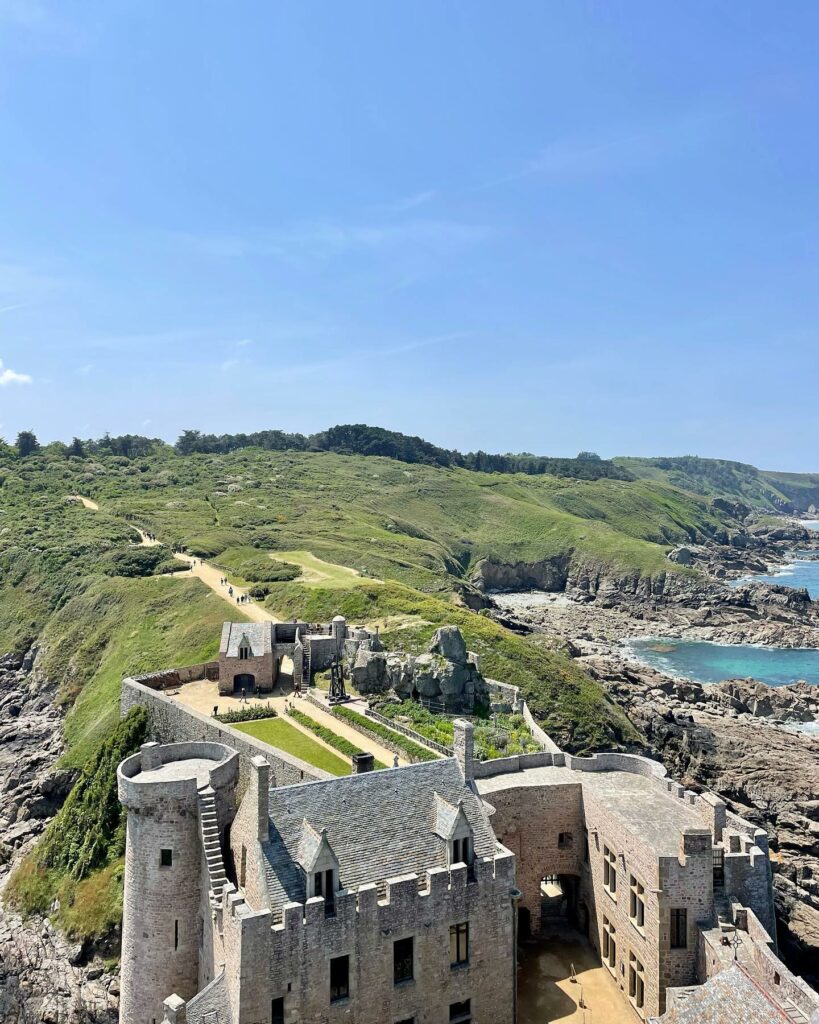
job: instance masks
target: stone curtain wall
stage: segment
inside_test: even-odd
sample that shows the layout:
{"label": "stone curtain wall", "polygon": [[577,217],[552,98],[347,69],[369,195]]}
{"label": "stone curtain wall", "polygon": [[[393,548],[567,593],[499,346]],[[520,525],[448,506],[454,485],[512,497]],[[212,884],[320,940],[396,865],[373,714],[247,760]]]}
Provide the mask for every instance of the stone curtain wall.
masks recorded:
{"label": "stone curtain wall", "polygon": [[553,753],[560,753],[560,748],[543,729],[539,726],[531,713],[525,700],[522,703],[522,715],[533,738],[540,742],[544,750]]}
{"label": "stone curtain wall", "polygon": [[240,792],[244,792],[249,778],[249,763],[251,758],[260,754],[271,765],[271,786],[281,786],[332,778],[330,774],[282,751],[277,750],[260,741],[210,717],[185,706],[133,678],[127,678],[123,681],[120,705],[122,716],[133,706],[140,705],[148,709],[152,739],[162,743],[206,740],[225,744],[238,752],[240,759]]}
{"label": "stone curtain wall", "polygon": [[751,909],[747,909],[747,929],[749,937],[753,940],[752,957],[755,969],[763,979],[769,990],[789,999],[796,1005],[809,1020],[815,1020],[813,1015],[819,1013],[819,994],[800,978],[792,974],[778,958],[772,948],[774,944],[770,936]]}

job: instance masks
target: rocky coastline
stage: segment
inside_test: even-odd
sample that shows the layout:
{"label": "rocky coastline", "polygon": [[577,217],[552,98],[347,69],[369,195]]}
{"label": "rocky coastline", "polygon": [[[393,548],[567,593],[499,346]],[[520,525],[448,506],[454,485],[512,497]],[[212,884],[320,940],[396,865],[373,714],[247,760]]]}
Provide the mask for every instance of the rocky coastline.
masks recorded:
{"label": "rocky coastline", "polygon": [[600,573],[593,588],[570,576],[560,592],[493,593],[491,615],[512,629],[548,634],[602,683],[646,738],[645,752],[661,758],[671,773],[692,790],[706,787],[720,794],[736,812],[765,828],[771,840],[780,948],[791,968],[819,988],[819,735],[798,730],[806,723],[819,723],[819,687],[804,682],[775,688],[747,679],[708,685],[669,676],[635,661],[626,642],[637,637],[659,637],[784,647],[819,647],[819,605],[803,590],[753,582],[729,583],[752,571],[766,573],[786,563],[796,543],[811,551],[819,547],[818,534],[789,522],[781,527],[767,525],[748,546],[703,545],[697,571],[686,575],[669,588],[665,581],[635,584],[633,578]]}
{"label": "rocky coastline", "polygon": [[[62,750],[62,716],[56,702],[56,685],[38,677],[35,650],[24,655],[0,656],[0,897],[17,862],[30,850],[63,801],[74,778],[56,766]],[[119,980],[92,950],[57,931],[47,919],[37,916],[24,920],[0,901],[0,1020],[7,1024],[26,1024],[37,1021],[53,1024],[113,1024],[118,1020]]]}

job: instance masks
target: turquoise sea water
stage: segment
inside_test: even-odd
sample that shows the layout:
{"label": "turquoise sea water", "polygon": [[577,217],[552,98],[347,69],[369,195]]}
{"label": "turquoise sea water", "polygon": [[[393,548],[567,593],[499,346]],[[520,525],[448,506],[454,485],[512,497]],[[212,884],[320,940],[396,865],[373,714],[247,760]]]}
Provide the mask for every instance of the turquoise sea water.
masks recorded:
{"label": "turquoise sea water", "polygon": [[[805,587],[813,599],[819,598],[819,559],[800,558],[800,552],[795,552],[793,562],[772,575],[756,574],[740,579],[737,584],[750,580],[781,585],[796,588]],[[803,521],[802,525],[812,530],[819,530],[819,520],[814,521]]]}
{"label": "turquoise sea water", "polygon": [[747,645],[727,645],[697,641],[653,639],[636,639],[629,642],[629,647],[639,660],[662,672],[707,683],[714,683],[725,679],[752,677],[771,686],[781,686],[801,679],[819,685],[819,650],[764,648]]}
{"label": "turquoise sea water", "polygon": [[[684,677],[705,683],[715,683],[726,679],[752,677],[771,686],[783,686],[801,679],[819,686],[819,650],[803,649],[764,648],[748,645],[731,645],[694,641],[666,640],[654,638],[631,640],[628,646],[640,661],[667,674]],[[796,551],[793,562],[775,574],[750,576],[744,578],[792,587],[805,587],[813,599],[819,599],[819,559],[800,558]],[[809,529],[819,530],[819,520],[802,522]]]}

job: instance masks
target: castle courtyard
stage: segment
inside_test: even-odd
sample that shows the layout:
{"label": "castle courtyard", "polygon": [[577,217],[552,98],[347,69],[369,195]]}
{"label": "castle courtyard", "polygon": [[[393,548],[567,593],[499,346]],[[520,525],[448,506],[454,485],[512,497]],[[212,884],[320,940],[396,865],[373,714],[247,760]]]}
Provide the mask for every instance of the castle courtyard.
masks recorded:
{"label": "castle courtyard", "polygon": [[601,963],[590,943],[574,930],[568,928],[562,933],[553,935],[541,942],[526,944],[520,948],[518,966],[518,1024],[633,1024],[635,1017],[608,971]]}

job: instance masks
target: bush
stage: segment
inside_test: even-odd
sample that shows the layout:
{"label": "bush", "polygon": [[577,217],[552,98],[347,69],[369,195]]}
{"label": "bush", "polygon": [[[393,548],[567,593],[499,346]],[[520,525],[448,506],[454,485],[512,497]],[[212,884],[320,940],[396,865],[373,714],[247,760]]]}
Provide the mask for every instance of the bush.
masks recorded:
{"label": "bush", "polygon": [[253,721],[267,719],[276,717],[277,713],[274,708],[264,705],[251,705],[246,707],[216,715],[217,720],[224,723],[229,723]]}
{"label": "bush", "polygon": [[299,577],[302,571],[299,566],[285,562],[277,561],[265,556],[250,558],[240,563],[237,568],[239,575],[245,580],[255,583],[262,583],[289,582]]}
{"label": "bush", "polygon": [[155,546],[149,547],[135,546],[127,549],[110,552],[103,560],[106,575],[131,578],[144,577],[185,568],[183,564],[173,559],[169,549],[163,546]]}
{"label": "bush", "polygon": [[[288,712],[289,716],[340,752],[350,757],[356,754],[363,752],[361,747],[356,746],[343,737],[338,735],[316,721],[308,715],[292,707]],[[375,759],[374,764],[375,768],[382,769],[386,767],[383,763]]]}
{"label": "bush", "polygon": [[334,707],[333,712],[348,721],[355,726],[397,746],[414,762],[424,762],[438,759],[439,755],[423,747],[399,733],[395,732],[379,723],[345,707]]}

